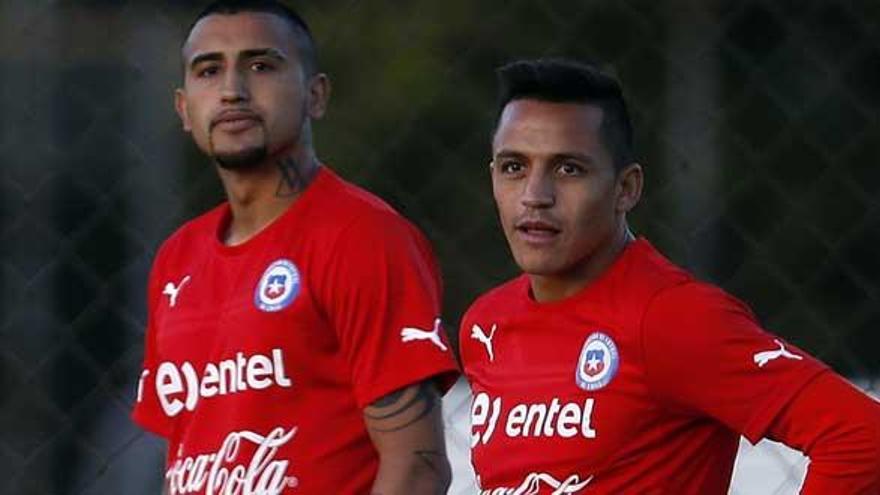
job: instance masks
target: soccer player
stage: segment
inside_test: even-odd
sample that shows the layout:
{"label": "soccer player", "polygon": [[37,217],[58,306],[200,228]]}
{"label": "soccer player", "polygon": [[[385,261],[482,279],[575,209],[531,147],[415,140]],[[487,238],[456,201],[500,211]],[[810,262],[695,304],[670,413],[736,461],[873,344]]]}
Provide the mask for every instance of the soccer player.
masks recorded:
{"label": "soccer player", "polygon": [[662,256],[645,238],[635,238],[627,226],[626,213],[638,204],[643,185],[643,170],[633,159],[630,123],[619,83],[593,67],[562,59],[517,61],[498,70],[502,96],[492,147],[491,175],[494,197],[511,253],[524,274],[479,297],[463,318],[460,337],[463,367],[472,387],[472,457],[482,494],[635,494],[706,495],[727,494],[740,434],[753,443],[767,437],[802,451],[811,459],[802,494],[880,494],[880,405],[803,351],[762,330],[747,306],[719,289],[697,280]]}
{"label": "soccer player", "polygon": [[439,394],[457,374],[439,319],[441,290],[438,267],[425,237],[381,200],[346,182],[319,162],[312,144],[311,122],[323,115],[330,91],[328,76],[318,71],[314,41],[305,23],[296,13],[274,1],[215,1],[197,17],[182,48],[185,76],[174,100],[184,128],[215,165],[229,201],[180,227],[159,249],[150,275],[145,356],[133,417],[140,425],[168,439],[166,491],[171,494],[445,494],[450,472],[443,441]]}

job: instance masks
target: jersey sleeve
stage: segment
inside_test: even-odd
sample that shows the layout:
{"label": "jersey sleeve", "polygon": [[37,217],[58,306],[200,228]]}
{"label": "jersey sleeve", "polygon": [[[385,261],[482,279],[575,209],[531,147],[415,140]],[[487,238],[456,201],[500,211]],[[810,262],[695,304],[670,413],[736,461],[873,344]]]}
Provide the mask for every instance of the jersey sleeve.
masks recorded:
{"label": "jersey sleeve", "polygon": [[880,402],[873,399],[834,373],[826,373],[810,383],[794,398],[774,420],[767,432],[767,437],[802,451],[810,460],[808,471],[801,490],[801,495],[816,495],[832,493],[839,495],[872,494],[880,493]]}
{"label": "jersey sleeve", "polygon": [[760,328],[751,312],[744,304],[714,286],[692,282],[666,289],[654,297],[645,313],[642,323],[644,349],[649,385],[659,399],[673,409],[701,416],[709,416],[740,433],[753,443],[761,439],[774,419],[803,387],[827,369],[825,365],[803,351]]}
{"label": "jersey sleeve", "polygon": [[166,438],[170,438],[172,430],[172,423],[171,418],[165,415],[159,403],[155,385],[155,377],[160,361],[157,351],[156,340],[155,320],[154,315],[161,292],[158,270],[160,256],[157,256],[157,260],[154,264],[149,277],[147,296],[147,323],[144,341],[144,356],[142,370],[138,382],[136,394],[136,401],[132,413],[132,419],[143,428]]}
{"label": "jersey sleeve", "polygon": [[347,227],[335,247],[327,277],[319,291],[323,306],[339,340],[342,354],[347,364],[358,406],[363,408],[388,393],[426,379],[439,376],[444,391],[451,386],[457,375],[456,366],[440,317],[442,287],[439,269],[428,243],[414,227],[392,212],[369,212],[361,216]]}

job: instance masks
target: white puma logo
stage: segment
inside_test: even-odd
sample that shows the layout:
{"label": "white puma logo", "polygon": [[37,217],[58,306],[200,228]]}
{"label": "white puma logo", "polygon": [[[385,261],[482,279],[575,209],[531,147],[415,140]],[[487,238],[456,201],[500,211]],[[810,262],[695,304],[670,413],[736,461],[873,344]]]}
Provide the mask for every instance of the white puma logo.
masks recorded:
{"label": "white puma logo", "polygon": [[442,323],[440,318],[435,318],[432,332],[413,327],[404,327],[401,331],[401,341],[406,342],[421,340],[428,340],[432,343],[437,346],[443,351],[447,351],[447,347],[440,339],[439,331]]}
{"label": "white puma logo", "polygon": [[779,346],[779,350],[765,351],[757,353],[753,357],[754,362],[760,367],[762,367],[770,361],[783,357],[795,360],[803,360],[802,356],[794,354],[786,350],[784,344],[780,341],[774,338],[774,342]]}
{"label": "white puma logo", "polygon": [[487,337],[482,328],[475,323],[472,327],[471,337],[484,344],[488,354],[490,362],[494,362],[494,356],[492,340],[497,329],[497,325],[493,324]]}
{"label": "white puma logo", "polygon": [[162,293],[164,295],[169,296],[169,307],[175,307],[177,298],[181,289],[182,289],[185,284],[189,282],[191,276],[187,275],[176,286],[171,282],[167,282]]}

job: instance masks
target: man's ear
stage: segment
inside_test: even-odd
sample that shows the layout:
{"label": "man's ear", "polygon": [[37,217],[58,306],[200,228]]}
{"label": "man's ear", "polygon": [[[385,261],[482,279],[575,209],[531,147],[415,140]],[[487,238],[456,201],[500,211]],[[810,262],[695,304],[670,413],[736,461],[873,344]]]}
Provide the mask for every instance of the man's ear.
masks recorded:
{"label": "man's ear", "polygon": [[175,89],[174,100],[175,109],[181,121],[183,129],[187,132],[190,132],[192,128],[185,95],[185,90],[181,88]]}
{"label": "man's ear", "polygon": [[328,76],[323,73],[319,73],[308,79],[307,96],[307,108],[309,117],[313,119],[320,119],[325,114],[327,106],[331,93],[331,84]]}
{"label": "man's ear", "polygon": [[640,199],[642,193],[644,177],[642,167],[637,163],[633,162],[620,171],[618,175],[617,182],[618,193],[615,207],[618,212],[623,213],[627,213],[637,205]]}

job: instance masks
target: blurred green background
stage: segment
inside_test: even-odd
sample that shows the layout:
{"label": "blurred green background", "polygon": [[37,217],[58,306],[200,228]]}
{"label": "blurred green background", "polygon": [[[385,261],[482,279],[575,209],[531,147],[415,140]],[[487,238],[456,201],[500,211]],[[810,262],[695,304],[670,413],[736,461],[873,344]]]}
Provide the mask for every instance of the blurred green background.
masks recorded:
{"label": "blurred green background", "polygon": [[[318,41],[321,65],[335,83],[329,114],[315,127],[318,155],[345,177],[377,193],[421,227],[434,244],[446,277],[445,318],[451,331],[470,302],[482,291],[516,274],[497,224],[488,177],[489,141],[495,113],[495,67],[514,58],[564,55],[600,63],[623,81],[635,122],[638,157],[647,170],[646,196],[631,218],[634,228],[674,260],[750,303],[765,325],[857,380],[875,380],[880,370],[880,256],[880,166],[880,4],[874,0],[614,1],[362,1],[290,2],[309,20]],[[186,27],[203,2],[0,0],[0,427],[0,494],[157,493],[159,445],[127,422],[141,359],[146,274],[158,243],[184,221],[223,199],[215,172],[182,131],[172,108],[172,92],[180,79],[178,50]]]}

